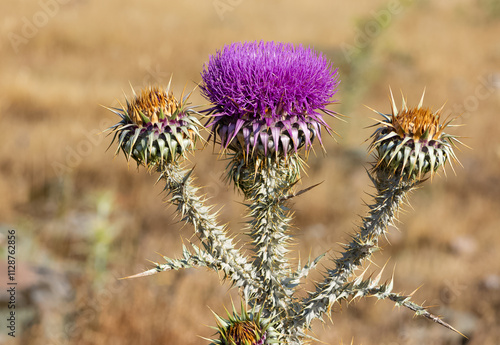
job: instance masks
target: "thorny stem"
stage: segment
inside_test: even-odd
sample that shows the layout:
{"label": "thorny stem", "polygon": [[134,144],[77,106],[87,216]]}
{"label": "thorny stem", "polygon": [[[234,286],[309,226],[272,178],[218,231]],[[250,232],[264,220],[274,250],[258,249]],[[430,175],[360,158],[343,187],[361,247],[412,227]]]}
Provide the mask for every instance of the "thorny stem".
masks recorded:
{"label": "thorny stem", "polygon": [[392,224],[398,210],[408,194],[421,181],[413,179],[409,180],[404,178],[391,176],[383,171],[376,171],[370,176],[377,191],[374,204],[369,206],[369,214],[362,219],[362,225],[349,244],[345,245],[340,258],[334,260],[335,268],[327,271],[327,275],[323,282],[317,284],[316,291],[311,293],[302,303],[300,314],[295,321],[295,327],[298,332],[309,327],[312,320],[321,317],[330,310],[331,306],[342,296],[342,288],[355,271],[378,247],[379,237],[386,232],[388,225]]}
{"label": "thorny stem", "polygon": [[[300,162],[298,157],[292,157],[276,159],[268,159],[266,163],[251,160],[244,162],[243,157],[235,155],[229,169],[229,176],[242,191],[249,202],[246,206],[249,210],[249,235],[252,240],[254,253],[253,268],[263,289],[251,299],[250,304],[255,304],[263,309],[263,317],[280,315],[279,320],[287,319],[286,311],[291,303],[294,287],[289,283],[296,280],[291,279],[291,270],[287,259],[288,247],[290,240],[288,229],[291,219],[290,212],[285,205],[288,198],[288,193],[300,176],[298,166]],[[281,325],[276,326],[282,332],[287,332]]]}
{"label": "thorny stem", "polygon": [[195,232],[201,242],[207,254],[212,257],[206,261],[219,263],[219,270],[224,272],[227,278],[230,278],[235,286],[242,288],[246,298],[255,293],[259,286],[252,275],[252,270],[246,258],[234,247],[232,239],[227,236],[225,227],[218,225],[214,214],[210,213],[211,208],[204,205],[205,199],[196,195],[199,188],[193,185],[192,170],[183,170],[176,164],[167,164],[158,170],[161,174],[160,179],[165,179],[165,189],[170,196],[170,203],[177,207],[177,212],[182,216],[184,221],[191,223],[194,227]]}
{"label": "thorny stem", "polygon": [[363,276],[366,271],[354,280],[347,283],[343,286],[343,299],[351,298],[352,299],[370,296],[376,297],[378,299],[388,299],[394,302],[398,306],[403,306],[413,311],[418,316],[422,316],[439,324],[465,337],[463,334],[437,316],[429,312],[426,307],[416,304],[410,300],[413,294],[407,295],[403,295],[393,292],[393,279],[381,285],[378,284],[382,275],[383,267],[380,272],[374,279],[370,278],[366,280],[363,280]]}
{"label": "thorny stem", "polygon": [[[410,301],[408,296],[402,296],[398,294],[394,293],[390,293],[388,296],[389,299],[399,305],[403,306],[415,312],[416,315],[420,315],[446,328],[459,334],[464,337],[467,337],[456,329],[441,319],[440,317],[433,314],[426,310],[426,308],[422,306]],[[375,289],[374,293],[377,291]]]}

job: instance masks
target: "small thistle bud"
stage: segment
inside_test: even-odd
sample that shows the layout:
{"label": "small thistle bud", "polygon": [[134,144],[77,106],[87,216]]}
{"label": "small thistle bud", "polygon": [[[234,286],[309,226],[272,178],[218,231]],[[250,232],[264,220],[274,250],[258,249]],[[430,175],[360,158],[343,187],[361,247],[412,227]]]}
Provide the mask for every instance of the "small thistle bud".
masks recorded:
{"label": "small thistle bud", "polygon": [[370,146],[370,151],[375,151],[377,159],[374,170],[380,169],[395,175],[412,179],[421,178],[427,173],[433,174],[450,159],[458,161],[452,148],[459,142],[455,136],[444,133],[445,128],[449,126],[453,119],[441,124],[440,118],[443,107],[435,112],[428,108],[422,107],[425,91],[418,106],[414,108],[408,108],[403,96],[402,109],[398,111],[391,91],[392,114],[389,115],[373,110],[385,119],[377,121],[379,126],[372,135],[373,140]]}
{"label": "small thistle bud", "polygon": [[133,158],[139,165],[144,165],[151,169],[160,164],[174,162],[185,156],[186,152],[194,149],[196,139],[200,136],[198,128],[201,124],[194,115],[196,111],[186,105],[187,100],[190,94],[183,96],[180,102],[174,97],[169,85],[166,90],[158,87],[149,87],[145,89],[138,95],[130,102],[126,99],[127,105],[121,109],[109,109],[122,118],[120,122],[108,129],[115,133],[111,145],[118,137],[118,147],[116,155],[121,148],[127,159]]}
{"label": "small thistle bud", "polygon": [[270,321],[261,317],[261,313],[247,312],[242,304],[242,313],[240,316],[234,308],[232,315],[227,311],[228,316],[227,320],[215,314],[217,321],[217,332],[219,339],[212,341],[212,345],[261,345],[278,343],[276,333]]}
{"label": "small thistle bud", "polygon": [[337,78],[337,69],[333,69],[329,61],[322,55],[309,48],[282,43],[268,42],[245,42],[228,45],[211,57],[202,74],[203,83],[201,87],[203,96],[213,104],[209,112],[212,116],[210,124],[214,138],[219,136],[223,149],[229,149],[237,153],[241,152],[248,156],[267,156],[272,154],[284,156],[291,152],[297,153],[298,148],[304,147],[309,150],[315,137],[321,142],[321,126],[331,131],[324,119],[322,113],[333,116],[337,114],[326,108],[336,91],[339,82]]}

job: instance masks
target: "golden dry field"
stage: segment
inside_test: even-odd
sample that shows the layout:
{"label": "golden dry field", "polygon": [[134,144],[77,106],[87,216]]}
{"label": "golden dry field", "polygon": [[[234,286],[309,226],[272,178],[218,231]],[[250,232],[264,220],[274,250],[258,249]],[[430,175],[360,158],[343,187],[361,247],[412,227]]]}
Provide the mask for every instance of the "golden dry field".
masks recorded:
{"label": "golden dry field", "polygon": [[[220,314],[239,302],[237,291],[220,282],[215,272],[196,269],[163,273],[150,277],[127,280],[117,279],[150,268],[149,260],[162,262],[161,254],[178,258],[185,240],[192,239],[193,230],[179,221],[164,200],[161,184],[155,185],[156,176],[127,163],[123,156],[114,157],[114,148],[106,151],[111,139],[100,133],[120,119],[102,106],[117,106],[135,91],[151,84],[166,86],[172,74],[174,93],[193,88],[201,81],[200,73],[210,54],[233,41],[274,40],[311,46],[327,55],[339,69],[341,82],[336,103],[329,108],[346,115],[345,121],[327,119],[339,136],[325,138],[326,156],[318,149],[309,158],[309,174],[301,179],[304,187],[323,181],[320,186],[294,200],[294,259],[328,253],[319,270],[323,272],[365,214],[372,190],[366,171],[370,161],[367,149],[375,114],[364,105],[389,113],[389,86],[400,104],[400,89],[407,97],[409,105],[416,105],[426,87],[425,105],[437,109],[445,103],[445,114],[459,117],[450,131],[470,147],[456,152],[462,163],[430,180],[412,195],[396,229],[392,229],[367,269],[377,273],[385,263],[384,280],[394,275],[395,291],[408,294],[418,288],[412,300],[425,305],[468,336],[468,340],[385,300],[364,299],[336,306],[329,321],[314,324],[315,337],[327,344],[382,345],[444,344],[500,345],[500,53],[500,4],[499,0],[413,1],[301,1],[197,0],[181,1],[5,0],[0,3],[0,127],[3,139],[0,148],[0,246],[1,315],[0,344],[95,344],[209,344],[202,337],[212,337],[215,320],[211,310]],[[203,185],[212,203],[223,206],[218,219],[239,233],[244,225],[242,197],[220,180],[225,166],[210,143],[191,158],[199,185]],[[7,248],[9,228],[16,231],[16,338],[8,336]],[[206,104],[197,89],[191,98],[193,104]]]}

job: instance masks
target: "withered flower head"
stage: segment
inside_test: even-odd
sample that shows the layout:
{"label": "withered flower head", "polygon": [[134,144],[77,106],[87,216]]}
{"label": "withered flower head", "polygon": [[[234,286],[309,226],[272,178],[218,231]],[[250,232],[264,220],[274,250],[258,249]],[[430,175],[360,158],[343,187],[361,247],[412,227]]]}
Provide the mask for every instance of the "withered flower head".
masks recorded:
{"label": "withered flower head", "polygon": [[130,104],[127,100],[127,108],[126,112],[129,116],[132,122],[141,127],[144,125],[158,123],[162,117],[163,121],[165,118],[172,119],[176,114],[179,104],[172,92],[168,92],[158,87],[149,87],[141,91],[140,95],[136,96]]}
{"label": "withered flower head", "polygon": [[382,169],[400,177],[421,178],[430,171],[431,176],[449,160],[458,161],[453,149],[459,141],[456,136],[447,134],[443,131],[449,127],[453,119],[441,123],[441,116],[443,107],[434,112],[429,108],[422,107],[425,90],[418,107],[408,108],[403,96],[402,109],[398,111],[391,90],[391,100],[392,114],[386,114],[373,110],[384,118],[378,121],[377,128],[372,135],[373,140],[370,146],[370,151],[376,151],[377,161],[373,169]]}
{"label": "withered flower head", "polygon": [[114,133],[112,143],[118,138],[118,147],[116,155],[121,148],[128,160],[132,158],[140,165],[144,165],[151,169],[161,164],[174,162],[185,156],[186,152],[194,149],[196,139],[200,136],[198,128],[201,124],[195,116],[198,113],[186,104],[190,94],[181,96],[181,101],[178,101],[170,90],[170,83],[166,90],[159,87],[147,87],[136,96],[135,91],[133,101],[126,100],[126,106],[121,109],[117,108],[109,109],[122,118],[120,122],[108,129]]}

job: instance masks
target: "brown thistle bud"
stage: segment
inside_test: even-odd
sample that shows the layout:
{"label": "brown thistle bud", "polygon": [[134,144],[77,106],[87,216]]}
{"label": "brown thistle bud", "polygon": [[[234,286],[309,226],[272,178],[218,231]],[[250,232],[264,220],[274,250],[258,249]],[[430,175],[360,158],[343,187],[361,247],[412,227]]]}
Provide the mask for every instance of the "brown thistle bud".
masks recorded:
{"label": "brown thistle bud", "polygon": [[145,88],[139,95],[134,94],[135,98],[130,102],[126,100],[126,107],[109,109],[122,118],[120,122],[108,129],[115,134],[112,143],[118,138],[118,145],[117,154],[121,147],[127,159],[133,158],[138,164],[153,168],[162,163],[170,163],[178,160],[195,147],[195,140],[200,136],[198,128],[201,124],[195,116],[198,113],[186,104],[190,94],[181,97],[181,101],[178,101],[170,90],[170,83],[167,89],[152,87]]}
{"label": "brown thistle bud", "polygon": [[443,107],[434,112],[429,108],[422,108],[425,91],[417,107],[408,108],[403,96],[402,109],[398,111],[391,91],[391,98],[392,114],[384,114],[375,110],[373,110],[384,118],[378,121],[377,128],[372,135],[373,140],[370,146],[370,152],[375,152],[377,161],[373,170],[383,170],[399,177],[416,178],[420,179],[428,172],[432,175],[449,160],[458,161],[453,149],[459,141],[456,136],[443,133],[454,119],[441,123],[441,116]]}

